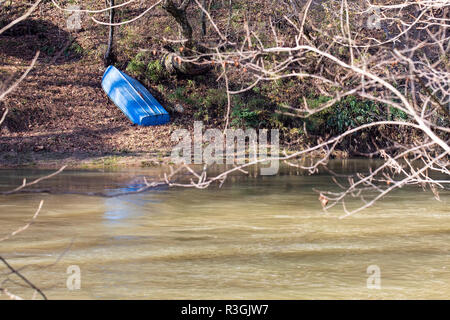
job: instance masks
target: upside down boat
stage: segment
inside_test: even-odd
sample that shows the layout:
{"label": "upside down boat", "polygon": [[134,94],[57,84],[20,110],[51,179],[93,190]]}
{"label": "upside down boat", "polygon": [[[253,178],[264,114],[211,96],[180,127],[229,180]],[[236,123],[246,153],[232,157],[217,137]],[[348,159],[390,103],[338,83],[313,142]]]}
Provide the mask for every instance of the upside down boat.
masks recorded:
{"label": "upside down boat", "polygon": [[168,113],[143,85],[128,75],[111,65],[106,70],[102,79],[102,88],[114,103],[129,119],[133,123],[138,125],[147,126],[160,125],[168,123],[170,121],[170,117]]}

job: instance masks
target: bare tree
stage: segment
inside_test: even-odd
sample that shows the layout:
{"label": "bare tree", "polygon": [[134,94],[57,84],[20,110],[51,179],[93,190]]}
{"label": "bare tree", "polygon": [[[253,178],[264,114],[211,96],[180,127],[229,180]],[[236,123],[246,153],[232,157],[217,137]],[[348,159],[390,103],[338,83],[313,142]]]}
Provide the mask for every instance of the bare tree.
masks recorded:
{"label": "bare tree", "polygon": [[[171,61],[177,61],[179,66],[187,63],[200,66],[217,66],[221,68],[218,78],[225,85],[228,96],[228,107],[225,116],[225,129],[229,124],[232,96],[248,91],[262,82],[291,79],[308,82],[308,86],[329,97],[327,102],[318,107],[309,106],[305,97],[301,105],[287,106],[279,112],[292,117],[307,118],[331,107],[345,97],[352,96],[376,103],[380,109],[379,120],[364,124],[290,155],[279,156],[279,160],[315,173],[319,167],[326,166],[333,151],[345,137],[370,128],[406,128],[408,136],[400,141],[381,135],[385,143],[368,156],[380,156],[385,163],[367,175],[358,174],[344,182],[336,178],[336,183],[344,190],[340,193],[319,191],[319,199],[326,210],[340,203],[343,207],[345,217],[365,209],[390,192],[405,185],[417,185],[431,190],[439,200],[439,189],[445,189],[449,182],[449,137],[450,73],[448,60],[449,46],[450,2],[446,0],[386,0],[375,3],[344,0],[309,1],[258,1],[259,6],[277,6],[265,21],[251,24],[246,20],[231,32],[228,31],[230,16],[211,11],[199,0],[185,1],[178,5],[173,1],[158,1],[147,9],[154,9],[160,4],[181,26],[181,39],[168,41],[172,43],[190,44],[194,41],[189,8],[199,10],[210,27],[211,35],[206,45],[196,40],[201,51],[190,45],[181,53],[171,53]],[[203,188],[214,182],[222,182],[230,173],[264,161],[260,159],[238,166],[215,177],[207,177],[205,171],[199,174],[186,167],[196,178],[189,186]],[[293,160],[320,150],[323,156],[308,165],[300,165]],[[345,202],[348,197],[359,197],[363,203],[356,208],[348,209]],[[391,119],[390,110],[397,110],[406,114],[406,119]],[[439,174],[446,179],[435,179],[434,174]]]}
{"label": "bare tree", "polygon": [[[171,52],[168,59],[174,68],[187,73],[214,65],[220,67],[218,80],[223,80],[228,96],[228,108],[225,115],[225,129],[229,124],[231,101],[230,96],[248,91],[262,82],[289,78],[308,81],[309,86],[329,97],[329,101],[318,107],[312,108],[304,97],[302,105],[287,106],[282,113],[294,117],[307,118],[334,105],[344,97],[352,95],[378,104],[386,110],[379,120],[353,128],[292,154],[279,155],[278,160],[314,173],[327,164],[333,151],[345,137],[369,128],[390,126],[409,128],[409,138],[399,141],[384,137],[387,143],[371,154],[380,156],[384,161],[379,167],[369,173],[343,177],[336,175],[334,181],[343,191],[335,192],[317,190],[322,207],[326,210],[341,204],[346,218],[373,205],[389,192],[407,185],[414,185],[431,191],[439,201],[439,190],[447,189],[450,182],[449,140],[450,74],[449,56],[450,44],[450,0],[393,0],[356,2],[348,0],[309,1],[260,1],[261,5],[275,5],[279,9],[259,24],[251,24],[246,20],[231,32],[232,1],[228,1],[229,13],[224,16],[211,11],[206,1],[188,0],[177,2],[170,0],[155,1],[140,15],[128,21],[116,22],[102,22],[93,17],[93,21],[110,27],[134,22],[160,5],[180,26],[180,38],[167,42],[181,44],[186,49],[179,53]],[[245,172],[245,168],[267,161],[258,158],[210,177],[206,165],[200,173],[186,164],[162,177],[161,181],[147,182],[137,193],[163,184],[176,187],[207,188],[214,183],[223,184],[232,172]],[[8,271],[6,278],[0,282],[0,291],[14,299],[21,298],[5,288],[10,276],[15,275],[44,299],[45,294],[0,255],[0,260]],[[195,39],[191,13],[200,11],[202,35],[206,34],[207,23],[212,33],[208,43]],[[21,76],[0,94],[0,101],[17,88],[35,65],[39,56],[38,51],[29,66]],[[41,201],[30,222],[11,233],[0,237],[0,242],[5,241],[28,229],[39,215],[43,205]],[[38,0],[24,14],[1,29],[0,34],[31,15],[42,1]],[[112,0],[107,8],[96,10],[81,10],[95,14],[121,8],[135,1],[131,0],[115,5]],[[14,193],[61,172],[64,167],[53,174],[30,182],[24,181],[21,186],[2,194]],[[408,117],[404,120],[393,120],[388,116],[391,108],[404,112]],[[318,151],[323,155],[305,164],[295,160]],[[190,182],[177,182],[176,178],[184,170],[192,176]],[[363,202],[354,208],[348,208],[347,200],[350,196],[358,198]],[[320,21],[313,16],[317,13],[330,16]],[[0,117],[0,126],[7,116],[7,108]],[[52,4],[65,11],[56,0]]]}

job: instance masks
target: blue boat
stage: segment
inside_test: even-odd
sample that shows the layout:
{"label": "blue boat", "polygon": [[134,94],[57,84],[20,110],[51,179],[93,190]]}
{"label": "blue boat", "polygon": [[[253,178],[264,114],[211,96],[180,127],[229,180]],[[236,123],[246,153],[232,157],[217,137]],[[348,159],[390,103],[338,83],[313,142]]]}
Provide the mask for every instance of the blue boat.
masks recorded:
{"label": "blue boat", "polygon": [[115,104],[130,120],[134,124],[145,126],[160,125],[168,123],[170,121],[170,117],[168,113],[154,97],[149,92],[143,85],[123,72],[111,65],[106,70],[103,76],[102,83],[102,88]]}

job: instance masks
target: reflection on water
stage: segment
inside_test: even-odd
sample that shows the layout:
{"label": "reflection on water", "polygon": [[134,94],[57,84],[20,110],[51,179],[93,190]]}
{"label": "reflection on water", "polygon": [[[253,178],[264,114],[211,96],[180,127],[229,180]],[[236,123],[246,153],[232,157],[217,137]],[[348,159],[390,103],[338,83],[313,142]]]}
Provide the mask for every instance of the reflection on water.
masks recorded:
{"label": "reflection on water", "polygon": [[[140,195],[125,195],[123,196],[112,197],[104,199],[105,208],[104,217],[108,222],[118,220],[118,222],[137,217],[150,214],[144,208],[148,205],[157,204],[163,201],[157,198],[152,199],[149,195],[145,198]],[[156,190],[152,190],[151,193],[159,192]],[[130,188],[126,188],[128,193]]]}
{"label": "reflection on water", "polygon": [[[122,298],[155,299],[239,298],[258,299],[365,298],[447,298],[450,293],[450,228],[449,191],[441,194],[441,202],[435,201],[432,194],[411,188],[405,188],[392,193],[374,207],[348,219],[338,220],[340,210],[324,216],[314,189],[335,189],[327,173],[311,176],[286,168],[280,176],[251,178],[235,176],[221,189],[214,187],[204,190],[180,188],[176,189],[159,188],[142,194],[125,194],[143,187],[143,175],[157,177],[159,169],[102,172],[90,171],[68,171],[35,187],[53,193],[33,193],[2,196],[0,203],[0,236],[15,230],[29,220],[41,199],[46,200],[38,221],[25,232],[1,244],[1,253],[16,267],[26,266],[23,273],[39,285],[50,298]],[[42,171],[20,171],[2,170],[0,188],[20,184],[22,176],[35,177],[46,173]],[[331,164],[332,169],[346,172],[365,171],[376,162],[348,160]],[[81,270],[81,290],[71,292],[66,286],[69,265],[78,265]],[[367,268],[372,264],[381,268],[381,290],[367,289]],[[30,299],[32,293],[10,282],[4,285]],[[69,245],[69,249],[57,264],[53,264]],[[5,269],[0,266],[0,273],[3,280]]]}

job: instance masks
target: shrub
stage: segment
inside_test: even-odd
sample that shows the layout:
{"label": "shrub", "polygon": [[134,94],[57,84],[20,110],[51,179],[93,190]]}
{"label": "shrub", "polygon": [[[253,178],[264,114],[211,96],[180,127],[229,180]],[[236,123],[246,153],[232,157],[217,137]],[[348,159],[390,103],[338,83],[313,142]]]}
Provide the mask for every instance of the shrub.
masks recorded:
{"label": "shrub", "polygon": [[138,53],[129,63],[126,69],[126,71],[130,72],[131,73],[135,76],[141,78],[142,78],[146,71],[146,67],[147,67],[145,60],[146,60],[146,56],[145,53]]}
{"label": "shrub", "polygon": [[166,75],[164,69],[159,60],[155,60],[148,63],[146,73],[147,78],[151,80],[153,82],[157,83],[164,79]]}
{"label": "shrub", "polygon": [[150,61],[149,55],[145,52],[141,52],[136,55],[129,63],[126,69],[129,72],[134,76],[142,80],[148,80],[154,83],[158,83],[165,79],[166,75],[164,68],[161,64],[159,60]]}
{"label": "shrub", "polygon": [[[387,107],[381,106],[373,102],[364,100],[360,100],[353,96],[349,96],[339,102],[331,107],[312,116],[306,120],[306,125],[308,130],[316,134],[340,134],[349,129],[386,118],[383,114],[382,109]],[[330,98],[321,96],[308,102],[309,107],[313,109],[325,102]]]}

